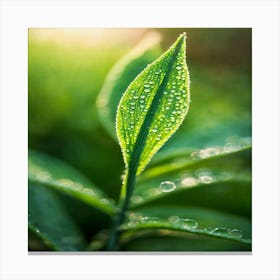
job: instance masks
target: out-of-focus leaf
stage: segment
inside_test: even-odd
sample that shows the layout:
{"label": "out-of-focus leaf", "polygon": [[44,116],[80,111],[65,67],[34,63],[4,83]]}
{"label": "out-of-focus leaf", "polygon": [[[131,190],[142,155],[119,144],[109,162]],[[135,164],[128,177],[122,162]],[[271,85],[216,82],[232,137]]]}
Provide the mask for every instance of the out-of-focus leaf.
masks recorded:
{"label": "out-of-focus leaf", "polygon": [[189,161],[180,161],[170,166],[170,170],[164,165],[160,171],[160,166],[155,167],[158,175],[151,176],[152,173],[145,177],[145,173],[143,174],[144,178],[139,180],[132,198],[132,203],[131,208],[140,208],[147,204],[160,205],[184,205],[205,207],[245,216],[249,218],[251,215],[251,181],[250,158],[251,151],[250,148],[244,148],[240,150],[210,156],[204,159],[200,159]]}
{"label": "out-of-focus leaf", "polygon": [[174,231],[162,230],[157,231],[153,230],[148,232],[137,232],[141,234],[136,234],[129,240],[122,245],[121,250],[124,251],[162,251],[160,252],[168,251],[177,252],[181,251],[188,252],[200,251],[207,252],[212,252],[245,251],[251,251],[251,244],[242,243],[238,241],[228,240],[224,239],[220,239],[196,234],[186,233],[175,234]]}
{"label": "out-of-focus leaf", "polygon": [[101,122],[110,135],[116,140],[117,140],[115,125],[117,107],[121,98],[127,87],[133,80],[147,65],[153,61],[160,55],[161,51],[159,44],[161,38],[159,34],[155,32],[149,32],[137,46],[115,65],[109,73],[98,96],[97,103],[98,114]]}
{"label": "out-of-focus leaf", "polygon": [[108,214],[114,213],[115,207],[113,201],[105,196],[103,192],[96,187],[84,176],[78,171],[72,167],[63,162],[59,160],[41,153],[33,151],[30,151],[29,154],[28,165],[28,177],[31,182],[43,184],[62,192],[66,193],[71,196],[82,201],[91,205],[104,212]]}
{"label": "out-of-focus leaf", "polygon": [[[184,157],[190,157],[192,153],[196,153],[195,159],[200,158],[198,157],[204,158],[208,152],[209,155],[217,153],[235,151],[247,146],[251,146],[251,122],[243,119],[238,121],[231,120],[227,122],[220,122],[212,127],[210,128],[205,127],[204,121],[199,125],[190,129],[182,127],[180,129],[166,144],[155,156],[149,166],[153,166],[167,162],[172,161],[175,157],[179,158]],[[190,120],[193,114],[192,110],[189,116]]]}
{"label": "out-of-focus leaf", "polygon": [[183,206],[165,206],[163,207],[149,207],[143,208],[137,212],[131,212],[129,216],[129,221],[121,227],[124,230],[131,230],[162,229],[185,232],[212,237],[233,240],[245,243],[251,243],[251,225],[249,220],[238,216],[221,212],[210,210],[212,209]]}
{"label": "out-of-focus leaf", "polygon": [[50,247],[55,250],[64,251],[79,251],[85,249],[85,242],[80,230],[64,208],[55,194],[52,190],[39,184],[29,184],[28,193],[28,218],[29,228],[37,235]]}
{"label": "out-of-focus leaf", "polygon": [[244,171],[245,174],[250,169],[251,165],[251,145],[238,146],[232,145],[226,145],[224,146],[212,146],[202,149],[198,150],[182,149],[170,157],[160,164],[151,167],[144,172],[139,181],[144,181],[150,178],[159,177],[162,175],[175,174],[182,171],[194,171],[195,169],[202,168],[206,166],[211,169],[218,169],[222,171],[227,171],[231,172],[236,171]]}
{"label": "out-of-focus leaf", "polygon": [[154,62],[142,71],[128,87],[119,104],[117,112],[117,133],[126,166],[131,169],[136,170],[137,175],[139,175],[153,156],[175,132],[179,127],[183,121],[188,111],[190,99],[189,88],[189,78],[187,66],[185,60],[186,37],[183,33],[172,46],[161,56]]}

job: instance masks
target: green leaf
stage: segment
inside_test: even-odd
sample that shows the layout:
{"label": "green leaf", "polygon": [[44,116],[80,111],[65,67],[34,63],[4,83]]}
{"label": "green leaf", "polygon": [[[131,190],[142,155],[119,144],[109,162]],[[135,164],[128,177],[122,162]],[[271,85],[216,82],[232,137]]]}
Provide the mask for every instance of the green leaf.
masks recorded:
{"label": "green leaf", "polygon": [[129,221],[121,226],[123,230],[135,230],[133,231],[152,229],[164,229],[176,231],[185,232],[212,237],[233,240],[245,243],[251,243],[251,224],[249,220],[238,216],[209,209],[203,208],[184,206],[175,206],[155,207],[147,207],[142,209],[137,212],[131,212],[129,216]]}
{"label": "green leaf", "polygon": [[52,190],[44,186],[37,184],[30,184],[28,190],[28,220],[29,228],[37,235],[50,247],[55,250],[64,251],[77,251],[85,249],[85,242],[80,230],[64,208],[63,205]]}
{"label": "green leaf", "polygon": [[250,169],[251,157],[251,145],[246,145],[242,146],[227,146],[229,147],[212,146],[197,150],[185,149],[176,150],[178,151],[170,156],[165,158],[164,162],[155,166],[151,167],[144,172],[139,181],[143,181],[163,175],[171,174],[177,173],[183,171],[192,171],[198,168],[204,168],[207,164],[207,168],[215,169],[219,169],[221,171],[231,171],[229,172],[237,171],[241,173],[245,173]]}
{"label": "green leaf", "polygon": [[165,251],[178,252],[193,252],[197,251],[208,252],[214,252],[251,251],[251,244],[243,243],[237,241],[225,239],[220,239],[196,234],[163,230],[155,230],[151,231],[144,231],[135,233],[131,238],[122,243],[121,251],[150,251],[148,252],[154,251],[167,252]]}
{"label": "green leaf", "polygon": [[189,159],[181,160],[168,165],[158,166],[146,171],[148,174],[144,173],[137,183],[137,187],[131,199],[131,208],[138,208],[147,205],[189,205],[193,206],[206,207],[244,216],[250,218],[251,214],[251,148],[245,147],[239,150],[198,159],[190,162]]}
{"label": "green leaf", "polygon": [[71,196],[93,206],[102,211],[108,214],[112,214],[115,210],[115,206],[112,200],[106,197],[104,193],[96,187],[84,176],[78,171],[72,167],[63,162],[59,160],[44,154],[34,151],[29,151],[28,166],[28,175],[29,181],[46,185],[61,192],[66,193]]}
{"label": "green leaf", "polygon": [[160,37],[159,33],[153,32],[149,32],[139,44],[129,53],[116,64],[108,74],[97,99],[97,108],[100,119],[101,122],[110,135],[117,140],[115,125],[117,107],[121,98],[127,87],[134,79],[147,65],[153,61],[160,55],[161,51],[159,44],[161,38]]}
{"label": "green leaf", "polygon": [[117,112],[117,133],[126,166],[133,165],[139,175],[153,156],[179,127],[183,121],[188,111],[190,101],[189,84],[189,76],[187,66],[185,60],[186,37],[183,33],[172,46],[159,58],[140,73],[128,87],[119,104]]}
{"label": "green leaf", "polygon": [[205,121],[203,121],[199,124],[191,129],[186,126],[181,128],[155,156],[149,166],[160,164],[165,161],[171,160],[177,157],[183,157],[192,159],[194,157],[191,153],[197,154],[199,158],[204,156],[203,151],[208,150],[210,155],[210,151],[219,153],[222,151],[226,152],[239,149],[247,146],[251,146],[251,128],[250,123],[243,119],[237,121],[233,120],[219,123],[210,128],[205,125]]}

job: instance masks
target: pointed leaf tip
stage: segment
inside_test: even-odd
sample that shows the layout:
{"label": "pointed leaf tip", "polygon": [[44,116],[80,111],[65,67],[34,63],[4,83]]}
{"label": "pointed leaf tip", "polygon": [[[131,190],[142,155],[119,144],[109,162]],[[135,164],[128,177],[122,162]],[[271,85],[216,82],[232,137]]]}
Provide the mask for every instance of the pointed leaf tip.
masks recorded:
{"label": "pointed leaf tip", "polygon": [[141,72],[128,87],[119,104],[117,114],[117,133],[127,167],[134,166],[137,170],[137,174],[139,175],[153,156],[179,127],[183,121],[188,111],[190,99],[189,80],[189,75],[187,66],[185,60],[185,48],[186,34],[182,33],[171,47],[160,57]]}

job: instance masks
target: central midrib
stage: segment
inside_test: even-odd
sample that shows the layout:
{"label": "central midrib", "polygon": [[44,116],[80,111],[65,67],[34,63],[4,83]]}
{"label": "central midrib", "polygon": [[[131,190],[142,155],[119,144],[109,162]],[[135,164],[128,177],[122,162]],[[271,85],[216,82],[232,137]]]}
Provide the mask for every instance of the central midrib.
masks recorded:
{"label": "central midrib", "polygon": [[129,163],[128,168],[130,173],[136,174],[139,161],[145,145],[150,127],[153,121],[158,105],[162,99],[163,93],[168,82],[172,67],[183,42],[184,37],[182,36],[176,46],[174,52],[169,61],[167,67],[167,71],[156,93],[149,109],[137,136],[137,141],[136,139],[135,147],[132,153]]}

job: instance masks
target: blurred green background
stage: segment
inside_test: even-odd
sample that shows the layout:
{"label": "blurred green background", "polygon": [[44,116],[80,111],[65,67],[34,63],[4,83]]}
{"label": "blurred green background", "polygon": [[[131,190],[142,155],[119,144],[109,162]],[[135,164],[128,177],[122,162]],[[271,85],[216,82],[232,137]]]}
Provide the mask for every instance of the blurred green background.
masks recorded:
{"label": "blurred green background", "polygon": [[162,40],[161,45],[164,52],[182,32],[187,32],[187,63],[190,71],[191,85],[191,105],[189,113],[183,125],[162,150],[167,151],[175,146],[184,146],[192,149],[201,148],[213,145],[224,145],[227,138],[236,136],[251,139],[251,29],[243,28],[192,28],[142,29],[138,28],[114,29],[41,29],[33,28],[29,30],[28,51],[28,142],[29,148],[49,154],[66,162],[75,167],[83,173],[97,186],[111,197],[117,199],[120,191],[121,177],[124,167],[120,149],[118,144],[103,127],[97,113],[96,100],[106,77],[113,65],[139,43],[151,29],[161,34]]}

